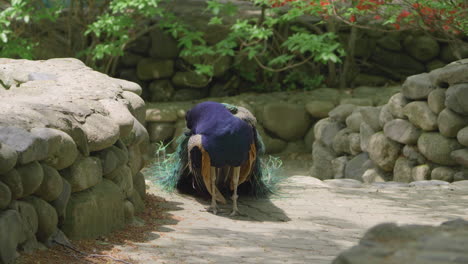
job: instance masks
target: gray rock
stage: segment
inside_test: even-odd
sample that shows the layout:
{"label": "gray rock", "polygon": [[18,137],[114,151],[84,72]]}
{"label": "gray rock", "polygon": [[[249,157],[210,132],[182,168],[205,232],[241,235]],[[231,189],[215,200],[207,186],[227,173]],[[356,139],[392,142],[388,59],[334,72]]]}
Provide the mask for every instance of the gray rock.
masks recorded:
{"label": "gray rock", "polygon": [[357,107],[356,105],[348,104],[344,104],[336,107],[332,110],[329,113],[330,120],[344,123],[347,117],[353,113],[353,112]]}
{"label": "gray rock", "polygon": [[[466,99],[467,97],[468,99],[468,81],[467,79],[467,83],[456,84],[449,87],[446,92],[446,96],[445,105],[450,109],[457,113],[464,115],[468,115],[468,103]],[[467,73],[465,74],[468,74],[468,70],[467,68]]]}
{"label": "gray rock", "polygon": [[413,162],[412,162],[404,157],[400,157],[396,160],[393,172],[394,175],[393,180],[397,182],[403,182],[408,183],[413,181],[412,176]]}
{"label": "gray rock", "polygon": [[464,263],[468,256],[466,249],[465,243],[467,239],[467,222],[461,219],[457,219],[444,223],[437,227],[432,226],[412,225],[397,226],[395,223],[384,223],[373,227],[367,231],[363,238],[359,241],[359,245],[355,246],[339,255],[333,262],[333,264],[364,264],[379,263],[384,264],[399,263],[430,264],[447,264]]}
{"label": "gray rock", "polygon": [[172,76],[174,72],[174,60],[159,60],[146,58],[141,60],[140,60],[137,66],[137,75],[139,79],[144,80],[160,79],[167,78]]}
{"label": "gray rock", "polygon": [[433,38],[425,35],[417,36],[409,35],[404,41],[404,45],[405,49],[410,55],[418,60],[423,62],[427,62],[434,58],[439,54],[440,48],[438,42]]}
{"label": "gray rock", "polygon": [[375,134],[375,132],[368,124],[364,123],[362,123],[360,127],[360,147],[362,151],[368,151],[369,144],[371,136],[374,134]]}
{"label": "gray rock", "polygon": [[350,154],[350,149],[349,134],[353,132],[347,128],[343,128],[345,129],[340,130],[335,136],[333,140],[332,146],[335,153],[339,155],[343,154],[345,153]]}
{"label": "gray rock", "polygon": [[369,168],[371,169],[367,169],[362,176],[363,182],[369,184],[377,183],[381,183],[385,182],[385,173],[377,168]]}
{"label": "gray rock", "polygon": [[126,198],[130,197],[133,191],[133,182],[132,171],[129,166],[123,165],[118,171],[117,169],[115,173],[111,173],[113,174],[112,181],[118,186],[122,193]]}
{"label": "gray rock", "polygon": [[135,209],[133,204],[130,201],[126,200],[124,202],[124,216],[126,220],[126,223],[130,223],[133,222],[134,217],[135,213]]}
{"label": "gray rock", "polygon": [[42,166],[36,161],[37,162],[32,162],[22,166],[17,167],[16,169],[21,177],[21,181],[23,186],[23,192],[22,197],[25,197],[34,193],[40,186],[43,180],[44,175],[43,172]]}
{"label": "gray rock", "polygon": [[146,186],[145,179],[143,173],[139,172],[133,176],[133,185],[134,189],[138,192],[139,196],[143,198],[146,196]]}
{"label": "gray rock", "polygon": [[[47,142],[40,138],[30,133],[23,129],[18,127],[8,126],[0,126],[0,143],[4,143],[1,145],[6,145],[12,149],[17,152],[18,156],[17,162],[21,164],[29,163],[33,161],[45,159],[48,152],[48,147]],[[10,163],[14,156],[11,151],[6,149],[8,147],[5,147],[5,155],[8,154],[7,158],[10,159]],[[12,165],[4,161],[3,160],[9,168]]]}
{"label": "gray rock", "polygon": [[361,123],[363,122],[363,119],[361,114],[360,111],[354,111],[353,113],[346,118],[346,122],[347,128],[348,128],[353,132],[359,132]]}
{"label": "gray rock", "polygon": [[388,108],[391,114],[396,118],[406,118],[406,117],[403,112],[403,108],[409,103],[408,99],[406,99],[402,93],[397,93],[391,97],[388,103]]}
{"label": "gray rock", "polygon": [[432,83],[429,77],[429,73],[423,73],[421,74],[415,75],[408,77],[402,86],[402,92],[405,97],[414,100],[427,99],[429,95],[436,87]]}
{"label": "gray rock", "polygon": [[425,67],[422,63],[407,55],[403,53],[393,52],[387,51],[378,47],[371,58],[374,61],[389,68],[394,69],[398,76],[399,75],[408,76],[421,73],[425,71]]}
{"label": "gray rock", "polygon": [[0,180],[9,187],[13,201],[20,198],[23,197],[23,191],[24,193],[21,177],[17,170],[13,169],[3,175],[0,175]]}
{"label": "gray rock", "polygon": [[177,86],[180,87],[184,87],[201,88],[206,86],[209,84],[210,80],[206,75],[199,74],[195,72],[191,71],[187,71],[189,72],[176,72],[174,76],[172,78],[172,83]]}
{"label": "gray rock", "polygon": [[344,126],[342,123],[337,122],[333,121],[329,118],[325,118],[320,120],[315,124],[314,129],[315,138],[319,141],[326,145],[326,146],[331,147],[333,143],[333,140],[336,135]]}
{"label": "gray rock", "polygon": [[136,190],[133,190],[131,197],[130,196],[128,200],[133,204],[135,209],[135,213],[137,213],[137,214],[141,212],[145,209],[145,205],[142,199],[139,194]]}
{"label": "gray rock", "polygon": [[18,156],[15,150],[14,150],[10,147],[7,145],[0,143],[0,173],[4,173],[12,169],[16,164],[16,163]]}
{"label": "gray rock", "polygon": [[308,152],[311,152],[312,148],[312,145],[315,140],[314,125],[312,125],[312,126],[306,134],[304,138],[304,141],[305,147]]}
{"label": "gray rock", "polygon": [[365,171],[369,168],[368,163],[369,165],[369,156],[367,153],[363,152],[350,160],[346,163],[345,172],[345,178],[357,180],[362,182],[363,180],[362,176],[364,175]]}
{"label": "gray rock", "polygon": [[169,80],[155,80],[149,84],[148,89],[150,94],[149,98],[151,102],[159,102],[170,101],[174,93],[174,88]]}
{"label": "gray rock", "polygon": [[78,192],[89,188],[96,185],[102,181],[102,167],[100,159],[96,157],[79,157],[73,165],[61,171],[63,176],[71,185],[72,192]]}
{"label": "gray rock", "polygon": [[404,113],[408,118],[411,123],[422,129],[426,131],[430,131],[437,130],[438,126],[437,125],[437,116],[430,109],[427,103],[428,102],[417,101],[407,104],[404,108]]}
{"label": "gray rock", "polygon": [[389,138],[400,143],[405,144],[416,144],[418,139],[421,134],[421,130],[406,120],[400,119],[395,119],[385,124],[384,129],[384,134]]}
{"label": "gray rock", "polygon": [[57,170],[45,164],[42,164],[43,174],[44,172],[44,177],[41,184],[34,194],[44,200],[49,202],[54,200],[58,198],[58,196],[62,193],[63,189],[63,184],[61,176]]}
{"label": "gray rock", "polygon": [[[39,225],[38,220],[38,216],[36,210],[33,205],[27,202],[18,200],[11,203],[10,208],[18,212],[21,219],[20,224],[22,225],[22,229],[24,233],[26,240],[30,240],[33,242],[37,242],[36,235]],[[24,248],[23,244],[21,248]]]}
{"label": "gray rock", "polygon": [[128,104],[129,109],[132,114],[139,122],[143,124],[145,123],[146,111],[145,103],[143,99],[137,95],[131,92],[125,91],[121,94],[123,98],[128,101],[129,105]]}
{"label": "gray rock", "polygon": [[174,123],[164,122],[152,122],[147,125],[147,129],[149,134],[150,141],[153,142],[159,142],[167,140],[171,138],[174,133],[175,129]]}
{"label": "gray rock", "polygon": [[457,138],[458,142],[464,146],[468,147],[468,126],[460,130],[459,131],[457,134]]}
{"label": "gray rock", "polygon": [[0,212],[0,233],[2,234],[0,237],[0,263],[13,263],[17,255],[16,249],[18,245],[26,240],[23,229],[21,224],[21,220],[20,216],[17,211],[13,210],[6,210]]}
{"label": "gray rock", "polygon": [[335,108],[335,104],[333,102],[329,101],[311,101],[305,105],[305,107],[307,111],[311,116],[315,118],[320,119],[328,117],[328,113],[334,108]]}
{"label": "gray rock", "polygon": [[176,110],[172,108],[166,107],[159,105],[151,104],[147,104],[146,117],[146,121],[149,122],[175,122],[178,118]]}
{"label": "gray rock", "polygon": [[126,164],[128,161],[128,152],[125,151],[115,146],[111,146],[110,148],[107,148],[95,154],[101,160],[102,170],[103,175],[109,174],[110,173],[123,164]]}
{"label": "gray rock", "polygon": [[368,124],[374,131],[381,131],[382,127],[380,126],[379,117],[381,109],[381,107],[360,107],[359,110],[362,116],[364,122]]}
{"label": "gray rock", "polygon": [[373,99],[371,98],[344,98],[340,100],[339,104],[341,105],[350,104],[358,106],[372,106],[373,104]]}
{"label": "gray rock", "polygon": [[410,145],[405,145],[403,148],[403,155],[410,160],[417,164],[423,164],[426,162],[426,158],[421,154],[417,147],[418,146]]}
{"label": "gray rock", "polygon": [[390,110],[390,108],[388,104],[385,104],[382,108],[379,115],[379,123],[381,127],[384,127],[386,123],[387,123],[393,120],[394,118]]}
{"label": "gray rock", "polygon": [[131,132],[127,137],[123,138],[121,138],[122,142],[127,146],[133,145],[137,145],[147,140],[149,144],[149,136],[147,131],[145,127],[139,122],[138,122],[135,118],[133,127]]}
{"label": "gray rock", "polygon": [[461,185],[466,184],[468,187],[468,173],[461,171],[454,173],[454,182],[459,182],[461,181],[465,183],[457,183]]}
{"label": "gray rock", "polygon": [[398,143],[388,138],[382,132],[378,132],[372,135],[370,139],[369,144],[367,151],[369,152],[370,159],[378,166],[385,171],[392,171],[397,158],[400,153],[402,146]]}
{"label": "gray rock", "polygon": [[440,113],[437,120],[440,133],[444,136],[449,137],[456,137],[458,132],[463,128],[468,125],[468,117],[461,116],[452,111],[447,108],[440,112]]}
{"label": "gray rock", "polygon": [[413,181],[423,181],[428,180],[430,179],[431,171],[429,165],[425,164],[421,165],[419,165],[412,168],[411,173],[411,177]]}
{"label": "gray rock", "polygon": [[442,88],[446,88],[453,85],[461,83],[468,83],[468,77],[467,73],[468,69],[468,60],[461,60],[452,63],[442,68],[436,69],[429,73],[430,78],[435,85]]}
{"label": "gray rock", "polygon": [[428,98],[428,103],[429,107],[435,114],[439,114],[445,107],[445,97],[446,89],[442,89],[438,88],[429,93]]}
{"label": "gray rock", "polygon": [[264,120],[263,124],[265,129],[276,135],[280,138],[289,141],[300,139],[302,139],[309,128],[311,124],[310,118],[307,114],[303,106],[302,107],[287,103],[270,103],[264,106],[263,113]]}
{"label": "gray rock", "polygon": [[38,240],[45,242],[51,236],[56,232],[58,221],[58,217],[56,212],[54,208],[50,204],[39,198],[32,196],[30,196],[25,199],[25,201],[33,205],[36,211],[38,219],[38,229],[36,233]]}
{"label": "gray rock", "polygon": [[361,141],[360,134],[358,133],[352,133],[348,135],[349,143],[349,151],[351,154],[352,155],[357,155],[362,152],[361,145]]}
{"label": "gray rock", "polygon": [[186,101],[197,100],[203,98],[203,93],[201,89],[179,89],[177,90],[176,90],[172,98],[172,101]]}
{"label": "gray rock", "polygon": [[107,234],[110,232],[123,227],[125,223],[124,208],[124,198],[120,188],[109,180],[105,179],[98,184],[85,192],[79,192],[73,193],[68,204],[65,219],[61,230],[71,239],[76,239],[93,238],[98,236]]}
{"label": "gray rock", "polygon": [[259,126],[257,126],[257,130],[259,133],[262,139],[265,146],[265,153],[268,154],[273,154],[281,152],[286,148],[287,144],[287,142],[281,139],[275,138],[272,137],[265,133],[263,127]]}
{"label": "gray rock", "polygon": [[144,165],[143,163],[142,156],[139,146],[135,145],[128,147],[128,151],[129,155],[128,154],[129,159],[127,165],[131,168],[132,174],[133,175],[134,175],[140,171]]}
{"label": "gray rock", "polygon": [[131,131],[133,127],[133,123],[135,118],[131,113],[126,105],[122,102],[111,99],[104,99],[98,101],[108,113],[108,117],[116,124],[118,125],[119,129],[119,136],[123,138],[127,136]]}
{"label": "gray rock", "polygon": [[64,132],[56,129],[46,128],[31,128],[31,133],[47,142],[48,148],[47,156],[44,162],[50,166],[58,170],[65,168],[71,165],[76,159],[78,155],[78,150],[76,145],[72,138]]}
{"label": "gray rock", "polygon": [[88,146],[90,151],[98,151],[106,148],[111,146],[119,139],[120,133],[120,128],[111,118],[97,114],[92,114],[86,118],[86,122],[83,124],[82,128],[86,135]]}
{"label": "gray rock", "polygon": [[311,176],[321,179],[332,179],[334,175],[331,162],[338,156],[332,150],[326,147],[322,142],[316,141],[313,145],[312,152],[313,160],[313,164],[311,170]]}
{"label": "gray rock", "polygon": [[450,157],[459,164],[467,168],[468,168],[468,149],[466,148],[462,149],[461,149],[453,151],[450,153]]}
{"label": "gray rock", "polygon": [[346,164],[348,161],[348,157],[346,156],[342,156],[332,160],[331,163],[333,170],[334,175],[333,177],[334,179],[338,179],[345,178],[345,168]]}
{"label": "gray rock", "polygon": [[66,210],[69,200],[71,196],[71,187],[70,183],[66,180],[62,178],[62,185],[63,183],[62,191],[56,199],[50,203],[55,209],[59,218],[60,218],[61,222],[62,222],[66,214]]}
{"label": "gray rock", "polygon": [[437,180],[449,182],[452,182],[455,174],[456,172],[457,171],[449,167],[438,167],[434,169],[433,169],[431,173],[431,179],[433,180]]}
{"label": "gray rock", "polygon": [[12,194],[8,186],[2,182],[0,180],[0,210],[2,210],[6,208],[10,203],[12,199]]}
{"label": "gray rock", "polygon": [[150,32],[151,46],[149,52],[150,56],[155,58],[162,59],[174,59],[179,55],[178,43],[176,39],[175,39],[169,34],[160,29],[156,29]]}
{"label": "gray rock", "polygon": [[443,165],[456,165],[457,163],[450,157],[450,153],[455,150],[462,148],[462,146],[454,139],[447,138],[435,132],[425,132],[419,137],[417,145],[420,152],[429,160],[436,163]]}

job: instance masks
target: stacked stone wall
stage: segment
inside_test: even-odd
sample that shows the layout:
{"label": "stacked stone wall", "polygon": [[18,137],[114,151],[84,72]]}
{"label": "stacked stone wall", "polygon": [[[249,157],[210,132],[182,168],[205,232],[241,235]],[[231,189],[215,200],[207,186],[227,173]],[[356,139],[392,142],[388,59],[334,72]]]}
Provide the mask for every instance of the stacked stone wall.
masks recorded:
{"label": "stacked stone wall", "polygon": [[0,263],[12,263],[19,250],[28,251],[50,245],[55,241],[65,242],[64,237],[75,239],[96,237],[120,228],[135,220],[134,215],[144,209],[145,181],[141,170],[147,157],[148,135],[144,126],[145,113],[144,102],[139,96],[141,89],[139,85],[123,80],[112,78],[92,70],[76,59],[54,59],[43,61],[0,59],[0,249]]}
{"label": "stacked stone wall", "polygon": [[402,91],[392,96],[386,105],[378,107],[361,107],[349,104],[341,105],[329,112],[329,117],[321,120],[315,126],[315,141],[313,145],[313,154],[314,164],[311,170],[311,175],[322,179],[339,178],[351,178],[369,183],[387,181],[408,182],[430,180],[439,180],[449,182],[468,179],[468,60],[461,60],[430,72],[408,77],[402,87]]}

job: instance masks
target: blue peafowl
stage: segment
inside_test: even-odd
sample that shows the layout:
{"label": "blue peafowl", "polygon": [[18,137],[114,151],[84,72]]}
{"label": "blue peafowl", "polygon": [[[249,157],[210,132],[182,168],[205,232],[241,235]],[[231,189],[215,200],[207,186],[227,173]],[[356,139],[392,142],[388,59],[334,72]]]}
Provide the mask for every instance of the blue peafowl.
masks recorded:
{"label": "blue peafowl", "polygon": [[176,188],[182,191],[190,190],[202,195],[211,196],[211,206],[207,209],[217,215],[218,210],[217,202],[226,203],[225,195],[232,195],[232,216],[240,213],[237,204],[238,194],[247,194],[259,197],[265,197],[272,194],[276,181],[272,179],[271,175],[267,175],[260,158],[264,151],[264,146],[256,127],[256,119],[246,108],[209,101],[197,105],[187,112],[186,117],[187,130],[179,139],[179,145],[176,151],[172,156],[171,170],[163,175],[159,175],[160,183],[168,189]]}

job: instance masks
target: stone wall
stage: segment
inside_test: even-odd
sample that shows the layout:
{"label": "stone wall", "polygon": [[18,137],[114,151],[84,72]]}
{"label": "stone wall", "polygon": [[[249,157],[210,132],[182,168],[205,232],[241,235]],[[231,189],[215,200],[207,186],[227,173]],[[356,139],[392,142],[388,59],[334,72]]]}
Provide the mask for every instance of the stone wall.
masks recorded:
{"label": "stone wall", "polygon": [[145,113],[144,102],[139,96],[141,89],[137,84],[112,78],[92,70],[76,59],[54,59],[43,61],[0,59],[0,263],[12,263],[18,249],[27,251],[49,245],[56,240],[63,240],[64,236],[75,239],[95,237],[123,227],[134,220],[134,214],[144,209],[145,182],[140,170],[145,163],[148,144],[148,135],[144,126]]}
{"label": "stone wall", "polygon": [[209,100],[243,106],[250,110],[256,117],[258,121],[258,129],[265,143],[267,154],[273,154],[283,152],[310,152],[314,136],[313,126],[317,120],[327,116],[329,111],[337,105],[349,103],[371,106],[384,104],[394,94],[400,91],[400,87],[360,87],[351,91],[345,91],[341,92],[335,89],[323,88],[308,92],[290,92],[263,94],[248,93],[232,97],[208,98],[204,100],[164,103],[147,103],[146,122],[150,140],[153,144],[152,152],[160,142],[168,143],[172,141],[171,146],[173,150],[176,146],[175,139],[182,133],[185,126],[185,112],[201,101]]}
{"label": "stone wall", "polygon": [[[193,100],[209,97],[220,97],[234,95],[250,90],[255,84],[242,77],[247,73],[254,76],[261,71],[254,61],[250,61],[245,58],[238,57],[201,56],[203,57],[179,56],[180,52],[177,47],[177,41],[169,35],[160,30],[156,29],[130,45],[121,59],[117,75],[121,78],[139,83],[143,89],[143,98],[148,102],[180,101]],[[412,32],[401,32],[385,33],[373,30],[359,30],[355,53],[355,60],[357,64],[351,67],[350,82],[354,88],[364,85],[381,86],[391,83],[403,81],[407,76],[430,71],[456,60],[453,49],[445,43],[436,40],[422,33]],[[205,1],[185,0],[174,0],[174,12],[183,22],[204,33],[204,37],[209,45],[215,44],[226,36],[230,26],[214,25],[208,25],[209,18],[209,12],[204,12],[206,5]],[[214,64],[214,76],[212,80],[196,74],[192,71],[193,65],[197,63]],[[239,7],[240,17],[254,17],[259,14],[259,10],[244,1],[232,1]],[[346,45],[349,38],[349,28],[343,25],[338,34],[342,43]],[[317,25],[318,18],[308,17],[302,17],[300,23]],[[468,42],[458,48],[463,59],[468,57]],[[316,74],[305,67],[300,69],[312,76]],[[227,17],[226,24],[232,23],[233,18]]]}
{"label": "stone wall", "polygon": [[311,172],[312,176],[323,179],[338,178],[351,178],[369,183],[383,181],[409,182],[427,180],[440,180],[449,182],[468,179],[468,60],[464,59],[430,72],[409,77],[402,86],[402,92],[393,95],[385,105],[380,107],[360,107],[349,104],[341,105],[329,112],[329,117],[321,120],[315,125],[315,141],[313,145],[313,158],[314,162]]}

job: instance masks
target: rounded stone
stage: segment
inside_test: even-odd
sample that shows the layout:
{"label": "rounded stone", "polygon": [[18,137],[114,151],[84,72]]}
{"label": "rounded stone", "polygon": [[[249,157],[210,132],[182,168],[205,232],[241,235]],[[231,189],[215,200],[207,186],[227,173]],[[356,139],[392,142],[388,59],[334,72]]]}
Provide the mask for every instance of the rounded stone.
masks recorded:
{"label": "rounded stone", "polygon": [[341,122],[345,122],[346,118],[353,113],[353,112],[358,106],[350,104],[343,104],[336,107],[332,110],[329,113],[330,120]]}
{"label": "rounded stone", "polygon": [[23,197],[23,186],[22,182],[21,177],[17,170],[13,169],[8,172],[2,175],[0,175],[0,180],[9,187],[10,190],[12,195],[12,199],[16,200],[22,197]]}
{"label": "rounded stone", "polygon": [[415,100],[426,99],[429,95],[436,87],[432,83],[429,77],[429,73],[424,73],[415,75],[408,77],[402,86],[402,92],[405,97],[411,99]]}
{"label": "rounded stone", "polygon": [[440,113],[437,120],[440,133],[444,136],[449,137],[456,137],[458,132],[463,128],[468,125],[468,117],[461,116],[447,108],[440,112]]}
{"label": "rounded stone", "polygon": [[413,57],[418,60],[423,62],[427,62],[434,58],[439,54],[440,48],[438,42],[433,38],[425,35],[417,36],[409,35],[404,41],[404,46],[406,51]]}
{"label": "rounded stone", "polygon": [[388,106],[389,110],[393,117],[400,118],[405,118],[405,116],[403,112],[403,108],[409,103],[409,100],[405,98],[405,96],[401,93],[397,93],[391,97],[388,103]]}
{"label": "rounded stone", "polygon": [[313,117],[319,119],[328,117],[328,113],[335,107],[334,103],[330,101],[311,101],[305,105],[305,107],[308,113]]}
{"label": "rounded stone", "polygon": [[0,173],[3,173],[8,171],[12,169],[16,164],[16,163],[18,156],[15,150],[8,146],[8,145],[0,143]]}
{"label": "rounded stone", "polygon": [[349,136],[352,132],[349,128],[345,128],[341,130],[334,136],[333,143],[332,145],[333,149],[337,155],[340,155],[345,153],[350,154],[350,147]]}
{"label": "rounded stone", "polygon": [[395,163],[400,153],[402,146],[398,143],[386,137],[383,132],[378,132],[371,136],[367,150],[369,153],[370,159],[381,168],[386,171],[392,171]]}
{"label": "rounded stone", "polygon": [[64,169],[72,164],[76,159],[78,155],[78,150],[73,138],[66,133],[62,131],[56,129],[46,128],[34,128],[30,132],[45,140],[48,144],[48,151],[47,158],[43,162],[52,167],[58,170]]}
{"label": "rounded stone", "polygon": [[169,80],[155,80],[149,84],[148,89],[150,94],[150,98],[149,96],[151,102],[160,102],[169,101],[173,95],[175,90],[172,84]]}
{"label": "rounded stone", "polygon": [[445,107],[445,95],[446,89],[442,89],[438,88],[430,92],[428,96],[428,103],[429,107],[435,114],[439,114]]}
{"label": "rounded stone", "polygon": [[388,104],[384,104],[386,105],[383,105],[379,115],[379,123],[381,127],[384,127],[386,123],[387,123],[395,119],[390,111],[390,108]]}
{"label": "rounded stone", "polygon": [[52,201],[58,198],[63,189],[63,184],[61,176],[57,170],[45,164],[42,164],[42,168],[44,173],[44,177],[40,187],[36,190],[35,195],[36,195],[46,201]]}
{"label": "rounded stone", "polygon": [[292,141],[302,139],[307,131],[311,124],[310,118],[303,107],[287,103],[272,103],[265,105],[263,110],[264,128],[281,138],[287,141]]}
{"label": "rounded stone", "polygon": [[369,125],[374,131],[380,131],[382,130],[382,126],[380,124],[379,120],[380,112],[382,108],[380,107],[372,107],[368,106],[366,107],[361,107],[360,106],[359,111],[361,114],[363,121]]}
{"label": "rounded stone", "polygon": [[452,182],[453,181],[456,170],[453,169],[449,167],[438,167],[434,169],[433,169],[431,173],[431,179],[434,180],[439,180],[443,181]]}
{"label": "rounded stone", "polygon": [[421,130],[406,120],[400,119],[395,119],[385,124],[384,129],[384,134],[389,138],[400,143],[405,144],[416,144],[417,140],[421,134]]}
{"label": "rounded stone", "polygon": [[175,127],[174,123],[164,122],[152,122],[148,124],[147,123],[147,128],[149,135],[150,141],[153,142],[159,142],[167,140],[171,138],[174,133],[175,129]]}
{"label": "rounded stone", "polygon": [[39,162],[35,161],[22,166],[17,167],[16,169],[21,177],[21,181],[23,186],[23,193],[22,197],[28,196],[34,193],[40,186],[43,180],[44,174],[42,167]]}
{"label": "rounded stone", "polygon": [[84,190],[96,185],[97,184],[102,181],[102,166],[99,158],[95,157],[87,157],[85,158],[81,157],[71,166],[61,171],[64,178],[70,183],[72,188],[72,192],[76,192]]}
{"label": "rounded stone", "polygon": [[430,169],[429,165],[425,164],[421,165],[419,165],[412,168],[411,175],[413,181],[422,181],[429,180],[430,178],[431,169]]}
{"label": "rounded stone", "polygon": [[[447,89],[446,94],[445,105],[452,110],[457,113],[467,116],[468,114],[468,100],[465,98],[468,98],[468,83],[459,83],[461,84],[456,84],[451,86]],[[465,74],[466,76],[468,73],[468,68]]]}
{"label": "rounded stone", "polygon": [[331,147],[335,136],[344,126],[343,124],[335,121],[333,121],[329,118],[325,118],[320,120],[315,124],[314,129],[315,138],[320,141],[327,146]]}
{"label": "rounded stone", "polygon": [[400,157],[396,160],[393,172],[394,177],[392,179],[396,182],[401,182],[408,183],[412,181],[413,181],[412,176],[413,163],[408,159],[402,156],[403,157]]}
{"label": "rounded stone", "polygon": [[420,128],[426,131],[430,131],[437,130],[438,126],[437,125],[437,115],[432,112],[428,106],[427,102],[419,101],[415,101],[407,104],[403,109],[405,116],[407,116],[410,122]]}
{"label": "rounded stone", "polygon": [[12,195],[10,190],[8,186],[2,182],[0,180],[0,210],[5,209],[10,203],[12,199]]}
{"label": "rounded stone", "polygon": [[461,145],[468,147],[468,126],[464,128],[460,130],[459,131],[457,134],[457,139]]}
{"label": "rounded stone", "polygon": [[354,132],[359,132],[361,123],[363,122],[363,119],[361,113],[358,111],[354,111],[351,115],[346,118],[346,126]]}
{"label": "rounded stone", "polygon": [[177,86],[180,87],[202,88],[208,85],[210,81],[210,80],[206,75],[195,73],[197,72],[191,71],[187,71],[189,72],[176,72],[174,76],[172,78],[172,83]]}
{"label": "rounded stone", "polygon": [[36,210],[38,218],[38,229],[36,234],[38,239],[42,242],[44,242],[53,235],[57,228],[58,220],[57,212],[55,210],[50,204],[39,198],[32,196],[30,196],[25,199],[25,201],[33,205]]}
{"label": "rounded stone", "polygon": [[98,114],[92,114],[86,118],[86,122],[81,126],[86,135],[88,145],[90,151],[98,151],[106,148],[111,146],[119,139],[120,135],[120,127],[109,117]]}
{"label": "rounded stone", "polygon": [[459,164],[467,168],[468,168],[468,150],[466,147],[465,149],[461,149],[453,151],[452,151],[450,155],[452,159],[456,161]]}
{"label": "rounded stone", "polygon": [[144,80],[158,79],[167,78],[172,76],[174,72],[174,60],[159,60],[146,58],[141,60],[140,60],[137,66],[137,75],[139,79]]}
{"label": "rounded stone", "polygon": [[456,165],[457,163],[450,157],[450,153],[455,150],[462,148],[462,146],[455,139],[451,139],[443,136],[439,133],[435,132],[424,132],[419,138],[417,144],[419,151],[429,160],[436,163],[443,165]]}

